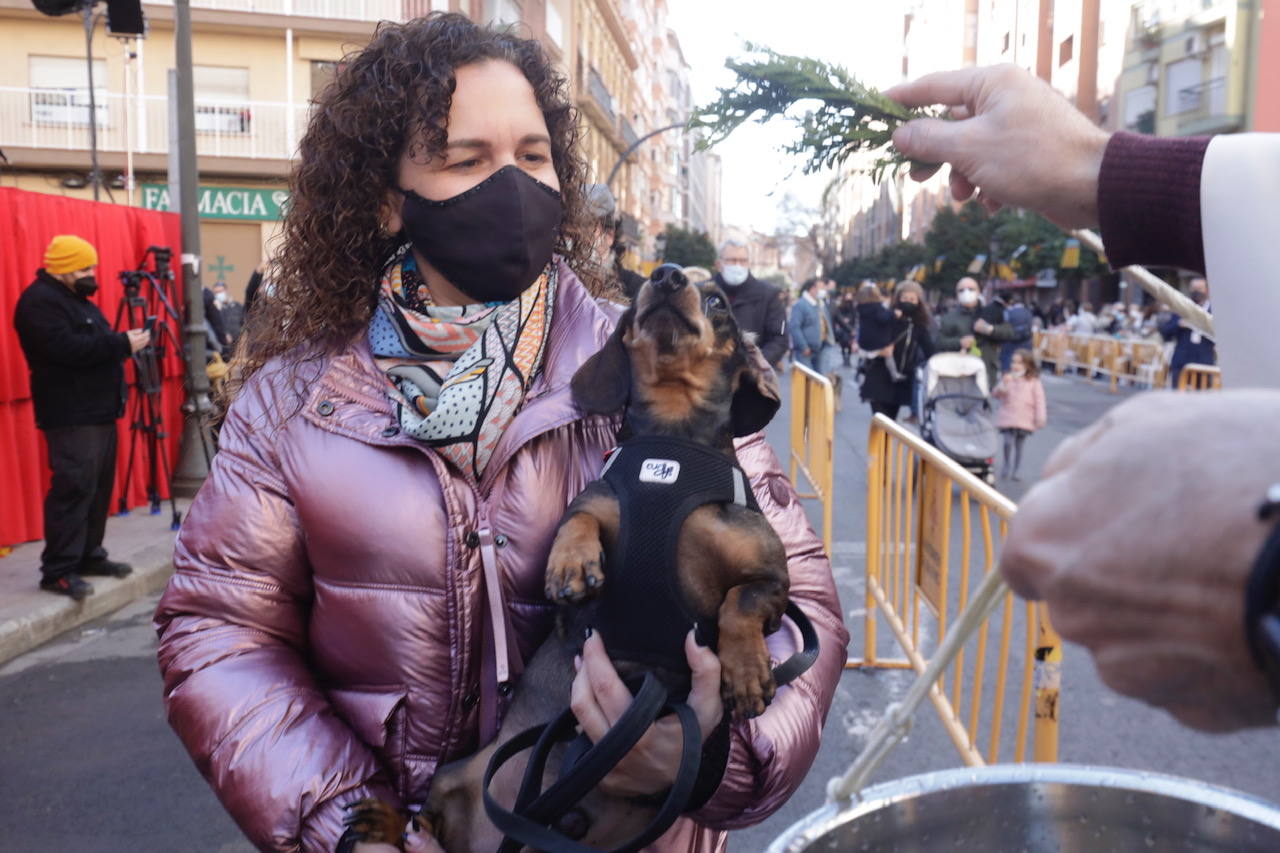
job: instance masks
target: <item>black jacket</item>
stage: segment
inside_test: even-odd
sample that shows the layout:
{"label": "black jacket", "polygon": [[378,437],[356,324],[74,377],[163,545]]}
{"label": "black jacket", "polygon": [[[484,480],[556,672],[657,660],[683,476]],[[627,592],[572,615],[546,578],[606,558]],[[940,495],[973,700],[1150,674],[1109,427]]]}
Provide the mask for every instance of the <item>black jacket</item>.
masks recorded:
{"label": "black jacket", "polygon": [[882,357],[866,359],[860,395],[862,400],[871,403],[894,404],[901,406],[911,406],[912,379],[917,368],[924,364],[935,352],[934,343],[927,327],[894,316],[892,323],[893,356],[898,374],[904,378],[895,382]]}
{"label": "black jacket", "polygon": [[20,296],[14,314],[14,326],[29,366],[37,427],[42,429],[112,423],[123,414],[126,396],[122,363],[131,353],[127,334],[113,331],[102,313],[94,303],[77,295],[40,269],[36,279]]}
{"label": "black jacket", "polygon": [[749,276],[746,281],[736,287],[727,285],[718,272],[715,277],[715,282],[727,295],[737,324],[742,331],[755,334],[757,345],[768,362],[776,366],[788,349],[786,329],[786,308],[783,295],[779,288]]}

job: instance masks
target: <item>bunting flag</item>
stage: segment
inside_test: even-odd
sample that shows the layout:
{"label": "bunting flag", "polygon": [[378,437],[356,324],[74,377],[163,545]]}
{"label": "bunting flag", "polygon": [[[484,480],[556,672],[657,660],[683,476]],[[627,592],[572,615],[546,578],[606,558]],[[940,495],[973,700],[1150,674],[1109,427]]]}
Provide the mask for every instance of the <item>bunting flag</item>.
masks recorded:
{"label": "bunting flag", "polygon": [[986,264],[987,258],[987,254],[977,254],[967,267],[967,272],[971,274],[976,274],[981,273]]}
{"label": "bunting flag", "polygon": [[920,264],[915,267],[914,275],[909,276],[913,280],[922,284],[925,282],[927,275],[927,269],[924,264]]}
{"label": "bunting flag", "polygon": [[1010,281],[1016,279],[1016,276],[1013,270],[1009,264],[1001,262],[997,262],[997,277],[1003,280]]}
{"label": "bunting flag", "polygon": [[1060,268],[1065,269],[1078,268],[1080,264],[1080,241],[1073,238],[1066,240],[1060,264]]}
{"label": "bunting flag", "polygon": [[1010,257],[1010,261],[1015,260],[1026,251],[1028,247],[1026,244],[1022,244],[1014,250]]}
{"label": "bunting flag", "polygon": [[933,268],[933,273],[939,273],[941,270],[947,256],[943,254],[937,256],[934,261]]}

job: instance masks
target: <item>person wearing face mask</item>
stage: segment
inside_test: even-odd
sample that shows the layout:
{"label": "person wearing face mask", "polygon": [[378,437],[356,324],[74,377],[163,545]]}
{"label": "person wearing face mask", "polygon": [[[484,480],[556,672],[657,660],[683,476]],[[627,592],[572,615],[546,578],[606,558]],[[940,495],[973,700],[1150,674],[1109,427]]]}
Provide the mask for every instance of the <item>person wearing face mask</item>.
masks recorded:
{"label": "person wearing face mask", "polygon": [[243,326],[244,306],[232,297],[225,283],[220,282],[214,286],[214,300],[222,319],[224,329],[233,344],[238,337]]}
{"label": "person wearing face mask", "polygon": [[[1188,364],[1215,365],[1217,359],[1214,339],[1187,324],[1179,315],[1171,313],[1169,317],[1160,327],[1160,333],[1164,340],[1174,342],[1174,349],[1170,362],[1170,375],[1171,387],[1176,388],[1181,371]],[[1205,278],[1199,277],[1191,279],[1188,292],[1191,299],[1212,313],[1212,307],[1209,302],[1209,289]]]}
{"label": "person wearing face mask", "polygon": [[715,281],[726,293],[737,324],[743,331],[755,334],[757,345],[768,362],[776,368],[788,349],[787,322],[787,307],[784,294],[780,289],[751,275],[749,267],[749,251],[746,243],[735,239],[728,239],[720,246]]}
{"label": "person wearing face mask", "polygon": [[[908,280],[899,283],[894,289],[892,310],[876,304],[882,313],[869,311],[861,317],[863,324],[876,326],[876,331],[886,333],[887,343],[873,352],[875,357],[865,359],[861,398],[870,405],[873,415],[882,413],[895,420],[903,406],[914,408],[914,385],[916,370],[936,352],[930,332],[932,321],[923,290],[918,283]],[[872,337],[860,337],[860,347],[865,346]],[[860,308],[873,304],[867,301]]]}
{"label": "person wearing face mask", "polygon": [[994,387],[998,375],[1000,344],[1014,339],[1015,333],[1013,327],[1005,321],[1003,308],[998,305],[983,305],[977,280],[966,276],[958,281],[956,287],[956,303],[942,318],[936,343],[939,351],[959,351],[980,355],[987,368],[989,387]]}
{"label": "person wearing face mask", "polygon": [[117,436],[115,421],[124,413],[127,393],[122,362],[150,343],[150,333],[142,329],[115,332],[91,298],[98,288],[95,276],[98,259],[96,249],[87,241],[75,235],[58,235],[49,242],[35,280],[18,299],[13,322],[28,365],[37,426],[44,432],[52,477],[44,505],[45,547],[41,556],[41,589],[82,600],[94,591],[84,575],[123,577],[132,572],[129,565],[109,560],[102,544],[114,480]]}
{"label": "person wearing face mask", "polygon": [[[553,629],[554,609],[543,591],[549,550],[566,505],[601,472],[604,455],[618,443],[619,416],[582,413],[569,385],[578,368],[608,341],[623,313],[619,290],[598,264],[577,123],[566,82],[536,40],[477,25],[462,15],[434,13],[400,24],[382,23],[364,50],[348,55],[318,100],[300,144],[269,300],[258,300],[238,343],[237,364],[222,389],[219,451],[177,537],[173,577],[155,613],[168,716],[177,734],[243,831],[259,850],[332,853],[344,833],[344,805],[371,796],[403,809],[421,804],[438,766],[471,754],[494,740],[526,661]],[[812,615],[824,651],[816,665],[749,724],[729,722],[720,700],[719,659],[708,649],[688,644],[693,686],[689,701],[707,737],[698,799],[652,849],[665,852],[723,849],[726,829],[759,822],[782,805],[807,774],[841,672],[847,640],[828,561],[768,443],[760,433],[737,441],[737,457],[788,554],[792,601]],[[665,726],[651,730],[604,781],[620,794],[648,797],[673,785],[681,739]],[[597,641],[587,643],[573,692],[583,731],[596,740],[631,698]],[[470,849],[497,850],[496,832],[479,809]],[[439,849],[413,832],[406,849]],[[360,843],[358,853],[398,848]]]}

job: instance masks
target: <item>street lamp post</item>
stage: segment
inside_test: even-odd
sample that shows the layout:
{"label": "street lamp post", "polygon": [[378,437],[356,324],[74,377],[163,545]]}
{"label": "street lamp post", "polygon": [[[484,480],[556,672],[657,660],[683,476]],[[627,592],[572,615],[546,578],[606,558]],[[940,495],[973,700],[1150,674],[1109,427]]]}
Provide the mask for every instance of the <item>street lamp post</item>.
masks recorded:
{"label": "street lamp post", "polygon": [[92,185],[94,201],[99,201],[102,179],[98,159],[96,99],[93,60],[92,42],[94,30],[94,6],[97,0],[87,0],[82,7],[86,44],[89,106],[89,129],[91,164],[90,181]]}
{"label": "street lamp post", "polygon": [[686,127],[687,122],[681,122],[663,127],[652,131],[639,138],[622,153],[612,168],[605,182],[607,186],[611,186],[613,180],[626,160],[638,147],[651,138],[667,131]]}

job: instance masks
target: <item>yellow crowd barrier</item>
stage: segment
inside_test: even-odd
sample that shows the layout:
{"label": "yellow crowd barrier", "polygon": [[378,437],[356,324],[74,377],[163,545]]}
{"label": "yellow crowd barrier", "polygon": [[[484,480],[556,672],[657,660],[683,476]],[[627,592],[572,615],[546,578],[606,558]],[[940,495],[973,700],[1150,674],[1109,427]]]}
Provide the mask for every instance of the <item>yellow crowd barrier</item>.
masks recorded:
{"label": "yellow crowd barrier", "polygon": [[1221,370],[1216,366],[1192,363],[1184,366],[1180,372],[1177,387],[1178,391],[1198,391],[1221,390],[1222,386]]}
{"label": "yellow crowd barrier", "polygon": [[[874,418],[869,434],[864,658],[849,663],[850,668],[908,668],[922,674],[949,627],[953,613],[957,622],[973,621],[979,589],[993,589],[996,555],[1016,505],[898,423],[879,415]],[[1025,761],[1029,750],[1034,761],[1057,760],[1060,676],[1062,645],[1042,604],[1018,601],[1005,589],[988,618],[982,620],[928,692],[944,727],[966,764],[998,763],[1003,750],[1011,745],[1013,761]],[[886,659],[879,655],[877,629],[882,619],[906,656]]]}
{"label": "yellow crowd barrier", "polygon": [[[822,532],[824,545],[829,555],[832,547],[832,507],[834,454],[835,402],[833,386],[828,379],[800,364],[793,364],[791,378],[790,461],[790,478],[800,498],[820,500],[822,504]],[[797,477],[797,471],[803,474],[812,491],[800,492],[801,482]]]}
{"label": "yellow crowd barrier", "polygon": [[1111,392],[1118,392],[1120,383],[1160,388],[1168,382],[1168,365],[1165,346],[1161,342],[1145,339],[1128,339],[1109,336],[1070,334],[1063,330],[1048,330],[1035,333],[1033,340],[1037,359],[1042,362],[1053,363],[1055,374],[1062,375],[1067,371],[1082,371],[1091,383],[1099,377],[1108,377]]}

